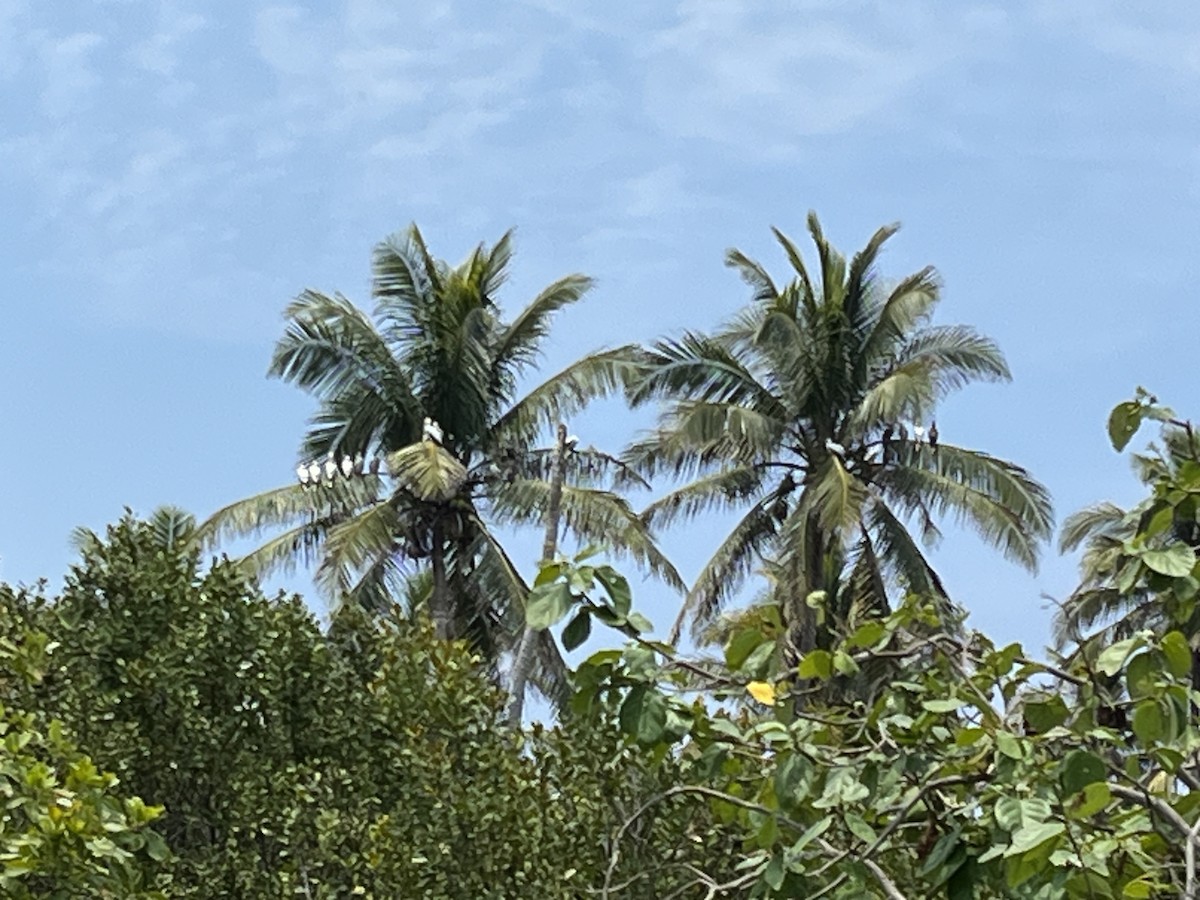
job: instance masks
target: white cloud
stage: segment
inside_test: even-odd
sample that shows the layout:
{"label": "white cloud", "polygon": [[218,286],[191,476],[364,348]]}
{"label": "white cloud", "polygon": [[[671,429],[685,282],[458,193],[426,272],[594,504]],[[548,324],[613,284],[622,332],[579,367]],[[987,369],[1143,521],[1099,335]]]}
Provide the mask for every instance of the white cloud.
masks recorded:
{"label": "white cloud", "polygon": [[205,18],[197,13],[187,11],[171,0],[162,0],[159,6],[157,30],[151,35],[133,45],[129,52],[129,59],[142,70],[168,78],[176,74],[181,62],[181,45],[185,39],[204,28],[206,24]]}
{"label": "white cloud", "polygon": [[539,72],[540,34],[530,41],[518,30],[507,31],[476,23],[450,3],[426,4],[412,10],[376,0],[349,0],[336,17],[317,19],[296,6],[270,6],[259,12],[256,21],[256,44],[263,60],[273,69],[278,82],[277,99],[286,120],[279,126],[294,133],[354,134],[361,147],[371,147],[371,154],[430,153],[455,145],[479,130],[503,123],[519,106],[520,93]]}
{"label": "white cloud", "polygon": [[1141,6],[1103,0],[1086,4],[1078,4],[1069,0],[1058,0],[1036,8],[1038,20],[1066,34],[1085,37],[1100,52],[1144,68],[1168,71],[1194,82],[1200,74],[1200,9],[1192,4]]}
{"label": "white cloud", "polygon": [[12,77],[23,65],[22,48],[19,40],[20,24],[27,10],[27,3],[23,0],[0,0],[0,78]]}
{"label": "white cloud", "polygon": [[781,4],[766,2],[729,3],[722,0],[684,0],[678,7],[677,25],[647,40],[643,52],[647,62],[646,103],[651,116],[668,130],[686,137],[701,137],[773,155],[789,155],[803,136],[839,134],[884,116],[955,59],[984,49],[988,37],[1004,27],[1004,16],[988,7],[957,7],[949,12],[915,0],[883,2]]}
{"label": "white cloud", "polygon": [[42,45],[39,53],[44,69],[45,82],[41,95],[41,106],[44,114],[52,118],[63,118],[76,110],[99,83],[100,79],[92,67],[90,58],[93,51],[104,43],[103,37],[94,33],[75,33],[59,39],[47,39]]}

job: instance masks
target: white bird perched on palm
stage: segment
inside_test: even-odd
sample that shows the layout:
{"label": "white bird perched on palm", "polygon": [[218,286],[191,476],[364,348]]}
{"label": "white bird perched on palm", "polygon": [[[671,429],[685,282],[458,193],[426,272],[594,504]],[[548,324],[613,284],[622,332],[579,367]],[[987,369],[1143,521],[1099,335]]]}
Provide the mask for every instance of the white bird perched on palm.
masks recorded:
{"label": "white bird perched on palm", "polygon": [[429,417],[425,417],[423,425],[423,440],[431,441],[440,445],[443,439],[443,430],[440,425],[434,421]]}

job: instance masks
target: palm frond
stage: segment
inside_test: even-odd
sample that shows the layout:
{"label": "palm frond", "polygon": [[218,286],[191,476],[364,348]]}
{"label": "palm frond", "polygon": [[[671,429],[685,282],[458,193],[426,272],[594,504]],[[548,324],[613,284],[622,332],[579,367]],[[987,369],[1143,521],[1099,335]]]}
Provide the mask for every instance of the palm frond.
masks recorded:
{"label": "palm frond", "polygon": [[724,469],[716,473],[699,478],[680,488],[670,492],[652,503],[643,510],[641,517],[648,524],[656,526],[672,524],[680,519],[691,519],[706,512],[715,511],[725,512],[744,506],[746,501],[757,496],[763,488],[766,470],[744,465]]}
{"label": "palm frond", "polygon": [[901,280],[891,291],[879,310],[869,334],[862,343],[859,355],[857,382],[864,383],[869,372],[883,361],[891,358],[898,347],[929,318],[940,298],[940,281],[934,267],[927,267]]}
{"label": "palm frond", "polygon": [[817,248],[821,267],[821,276],[824,304],[828,308],[842,310],[846,289],[846,258],[830,244],[825,237],[818,218],[815,212],[809,211],[807,222],[811,237]]}
{"label": "palm frond", "polygon": [[897,365],[902,366],[919,361],[927,361],[936,384],[939,398],[974,381],[1006,381],[1011,379],[1011,373],[997,343],[967,326],[956,325],[925,328],[916,333],[896,354]]}
{"label": "palm frond", "polygon": [[216,511],[196,529],[195,540],[202,549],[209,550],[228,540],[255,537],[266,531],[320,521],[332,522],[343,520],[376,502],[382,489],[382,480],[377,476],[364,475],[353,479],[343,479],[306,486],[294,484],[270,490],[235,502]]}
{"label": "palm frond", "polygon": [[875,546],[891,578],[907,592],[929,597],[945,597],[947,593],[941,579],[928,561],[924,553],[914,540],[907,527],[883,501],[876,501],[868,505],[865,518],[866,527],[874,537]]}
{"label": "palm frond", "polygon": [[767,415],[783,418],[788,412],[779,401],[754,375],[733,352],[718,339],[687,332],[681,338],[660,340],[644,353],[638,375],[627,391],[627,398],[632,405],[637,406],[652,400],[685,398],[689,400],[740,405]]}
{"label": "palm frond", "polygon": [[924,421],[937,402],[939,393],[933,363],[927,359],[916,359],[894,367],[863,394],[846,421],[844,438],[852,439],[867,435],[874,429],[884,424],[908,421]]}
{"label": "palm frond", "polygon": [[401,533],[405,516],[394,498],[374,506],[331,526],[326,533],[321,561],[316,574],[316,582],[325,594],[339,603],[369,571],[377,569],[380,577],[387,572],[386,567],[381,567],[382,561],[397,554],[399,550],[398,537]]}
{"label": "palm frond", "polygon": [[1153,628],[1159,621],[1162,611],[1147,593],[1124,594],[1112,586],[1090,588],[1079,588],[1064,601],[1052,620],[1052,634],[1055,647],[1060,650],[1076,642],[1113,643],[1146,628]]}
{"label": "palm frond", "polygon": [[381,403],[393,411],[391,416],[401,416],[412,422],[420,421],[419,406],[406,374],[367,315],[342,296],[331,297],[312,291],[305,291],[288,309],[288,324],[284,335],[276,345],[269,371],[271,375],[293,383],[321,399],[329,399],[351,391],[378,396]]}
{"label": "palm frond", "polygon": [[442,280],[438,265],[433,259],[416,224],[399,234],[390,236],[375,247],[372,258],[372,295],[376,302],[376,313],[383,327],[382,334],[391,345],[401,352],[424,340],[430,329],[431,318],[436,304],[435,295],[441,290]]}
{"label": "palm frond", "polygon": [[246,574],[260,580],[279,574],[288,575],[293,573],[301,566],[312,566],[320,560],[326,534],[332,522],[328,519],[316,519],[278,532],[236,561],[238,568]]}
{"label": "palm frond", "polygon": [[[588,487],[599,487],[617,491],[624,491],[635,488],[649,491],[651,484],[631,467],[618,458],[592,446],[581,448],[575,447],[568,450],[562,459],[564,477],[567,483]],[[515,477],[549,480],[554,476],[554,469],[559,455],[556,447],[540,447],[525,451],[510,446],[486,450],[482,461],[471,470],[470,477],[481,483],[491,484],[497,481],[506,481]]]}
{"label": "palm frond", "polygon": [[539,434],[551,429],[560,421],[566,420],[584,408],[589,402],[609,395],[625,385],[640,351],[635,345],[627,345],[586,356],[557,373],[533,389],[494,422],[491,429],[491,442],[495,446],[525,447],[535,442]]}
{"label": "palm frond", "polygon": [[466,480],[467,472],[462,463],[433,440],[422,440],[392,453],[386,458],[390,473],[403,488],[419,499],[427,501],[446,501],[458,494]]}
{"label": "palm frond", "polygon": [[856,530],[862,518],[863,507],[868,497],[868,487],[845,467],[841,459],[831,454],[824,459],[810,475],[810,479],[805,485],[804,500],[815,513],[821,526],[827,533],[844,536]]}
{"label": "palm frond", "polygon": [[191,544],[195,538],[197,527],[196,517],[189,512],[178,507],[166,505],[156,508],[151,515],[148,523],[157,544],[165,549],[170,550]]}
{"label": "palm frond", "polygon": [[726,251],[725,260],[726,266],[737,270],[742,279],[752,290],[752,300],[757,303],[772,303],[778,296],[779,292],[769,275],[761,264],[751,259],[734,247]]}
{"label": "palm frond", "polygon": [[981,452],[944,444],[935,449],[924,445],[907,444],[901,451],[902,457],[898,465],[881,473],[877,479],[888,497],[906,513],[916,509],[916,497],[940,514],[951,512],[1009,558],[1032,570],[1036,570],[1041,544],[1052,534],[1052,510],[1047,490],[1021,467]]}
{"label": "palm frond", "polygon": [[890,608],[882,561],[875,548],[868,532],[864,530],[854,552],[854,561],[842,592],[842,604],[845,608],[848,626],[855,617],[887,615]]}
{"label": "palm frond", "polygon": [[305,434],[301,449],[301,460],[322,459],[332,452],[336,456],[367,454],[374,448],[393,450],[420,439],[420,421],[392,407],[378,393],[363,389],[359,386],[351,386],[340,394],[322,401]]}
{"label": "palm frond", "polygon": [[[847,296],[863,298],[870,279],[870,273],[884,244],[899,230],[899,223],[893,223],[881,227],[875,232],[864,247],[852,259],[847,280]],[[857,325],[857,317],[852,316],[852,323]]]}
{"label": "palm frond", "polygon": [[677,644],[684,622],[691,621],[694,635],[700,634],[703,628],[719,614],[727,601],[736,594],[751,572],[755,562],[764,553],[777,531],[776,521],[770,509],[771,501],[764,499],[753,506],[732,530],[703,568],[688,593],[668,638],[668,643]]}
{"label": "palm frond", "polygon": [[472,287],[479,295],[490,302],[494,302],[494,296],[507,279],[509,266],[513,255],[513,241],[514,229],[509,228],[491,249],[481,245],[473,256],[469,280]]}
{"label": "palm frond", "polygon": [[800,298],[811,310],[816,299],[815,291],[801,253],[793,241],[777,228],[772,227],[772,232],[784,251],[796,275],[801,287]]}
{"label": "palm frond", "polygon": [[[565,527],[584,543],[605,546],[619,555],[628,557],[640,568],[682,593],[686,586],[672,563],[659,549],[648,525],[633,509],[626,499],[612,492],[564,484],[561,497],[561,515]],[[515,523],[534,523],[543,519],[549,501],[550,485],[544,481],[525,479],[512,481],[498,486],[491,499],[495,514],[503,520]]]}
{"label": "palm frond", "polygon": [[594,284],[592,279],[580,274],[573,274],[558,280],[548,286],[515,317],[499,334],[492,356],[494,365],[499,369],[508,371],[514,377],[537,358],[542,343],[549,333],[552,318],[558,311],[581,300]]}
{"label": "palm frond", "polygon": [[1064,521],[1060,531],[1058,548],[1060,553],[1072,552],[1087,542],[1099,537],[1118,537],[1122,540],[1133,535],[1133,529],[1127,511],[1109,501],[1087,507],[1069,515]]}
{"label": "palm frond", "polygon": [[390,609],[399,608],[407,618],[415,618],[428,604],[428,598],[432,590],[432,577],[427,569],[416,570],[396,553],[386,553],[377,557],[374,563],[362,572],[358,580],[342,596],[340,606],[352,605],[371,612],[382,613]]}

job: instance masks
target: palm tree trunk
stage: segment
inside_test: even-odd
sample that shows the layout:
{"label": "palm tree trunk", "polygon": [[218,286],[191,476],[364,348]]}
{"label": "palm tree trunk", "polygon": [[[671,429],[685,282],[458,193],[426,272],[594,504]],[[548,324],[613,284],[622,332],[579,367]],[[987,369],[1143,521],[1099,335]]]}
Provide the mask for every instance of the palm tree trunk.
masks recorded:
{"label": "palm tree trunk", "polygon": [[446,569],[445,550],[442,529],[440,523],[434,525],[431,555],[431,563],[433,582],[430,600],[431,616],[437,638],[441,640],[450,640],[453,635],[453,604],[450,595]]}
{"label": "palm tree trunk", "polygon": [[[542,552],[542,563],[548,562],[556,556],[565,468],[567,430],[564,423],[558,423],[555,451],[550,476],[550,487],[545,520],[545,533]],[[530,676],[535,662],[537,634],[526,625],[523,630],[515,655],[511,673],[509,721],[513,727],[519,727],[523,718],[524,701]]]}

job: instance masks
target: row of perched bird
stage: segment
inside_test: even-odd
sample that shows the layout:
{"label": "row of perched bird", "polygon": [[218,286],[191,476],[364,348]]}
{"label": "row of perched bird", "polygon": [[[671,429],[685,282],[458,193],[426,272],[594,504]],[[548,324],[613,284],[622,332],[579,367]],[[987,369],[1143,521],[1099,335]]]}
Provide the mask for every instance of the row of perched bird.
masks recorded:
{"label": "row of perched bird", "polygon": [[[903,424],[889,424],[884,427],[878,447],[873,448],[877,453],[881,450],[883,458],[887,461],[889,450],[893,441],[904,442],[908,441],[908,432]],[[921,425],[913,425],[913,442],[919,444],[923,443],[927,437],[929,445],[935,452],[938,448],[939,434],[935,420],[927,430]],[[844,459],[846,455],[845,446],[830,439],[825,440],[825,449],[831,454]],[[868,459],[872,456],[868,453]]]}
{"label": "row of perched bird", "polygon": [[[320,484],[323,480],[327,482],[333,482],[340,476],[347,479],[365,474],[379,475],[381,464],[379,457],[373,457],[368,464],[361,452],[352,457],[348,455],[338,458],[331,451],[325,461],[315,460],[300,463],[295,470],[299,483],[303,486]],[[422,439],[441,445],[443,438],[443,429],[430,418],[426,417],[423,422]]]}
{"label": "row of perched bird", "polygon": [[296,474],[301,485],[318,484],[323,480],[333,482],[339,475],[347,479],[365,473],[375,475],[379,474],[381,462],[378,457],[372,458],[368,464],[360,452],[353,457],[345,456],[338,460],[332,452],[323,463],[317,460],[297,465]]}

